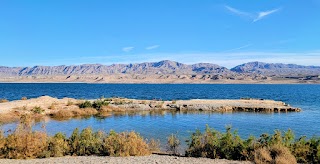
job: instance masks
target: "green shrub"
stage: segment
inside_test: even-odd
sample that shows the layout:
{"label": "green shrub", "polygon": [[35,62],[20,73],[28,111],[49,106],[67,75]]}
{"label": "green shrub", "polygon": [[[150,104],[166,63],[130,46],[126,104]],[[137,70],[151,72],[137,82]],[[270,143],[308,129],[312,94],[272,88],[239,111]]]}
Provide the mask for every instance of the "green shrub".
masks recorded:
{"label": "green shrub", "polygon": [[103,106],[108,106],[109,104],[110,103],[106,100],[99,99],[101,100],[97,100],[93,102],[92,107],[98,110],[98,111],[102,109]]}
{"label": "green shrub", "polygon": [[312,137],[309,141],[310,149],[309,153],[311,153],[308,156],[308,162],[316,163],[320,163],[320,138]]}
{"label": "green shrub", "polygon": [[80,129],[76,128],[71,135],[68,141],[69,143],[69,147],[70,151],[69,149],[71,155],[75,155],[79,154],[79,143],[80,139],[79,130]]}
{"label": "green shrub", "polygon": [[92,108],[92,103],[90,101],[86,101],[84,102],[79,104],[79,108]]}
{"label": "green shrub", "polygon": [[31,111],[35,114],[42,114],[45,110],[40,107],[41,106],[38,106],[34,107]]}
{"label": "green shrub", "polygon": [[50,151],[50,156],[53,157],[61,157],[67,155],[69,152],[70,147],[69,147],[67,139],[65,135],[66,134],[58,133],[51,137],[48,148],[49,153]]}
{"label": "green shrub", "polygon": [[231,127],[226,127],[226,133],[221,133],[207,126],[205,131],[203,134],[198,130],[191,135],[191,140],[189,140],[189,147],[186,152],[187,157],[188,156],[202,157],[213,158],[236,159],[248,160],[253,150],[249,149],[253,141],[251,137],[247,140],[242,140],[236,131],[231,132]]}
{"label": "green shrub", "polygon": [[79,148],[77,152],[78,155],[89,155],[100,154],[100,152],[102,149],[103,134],[100,132],[96,132],[94,133],[91,128],[84,128],[80,134],[79,143]]}

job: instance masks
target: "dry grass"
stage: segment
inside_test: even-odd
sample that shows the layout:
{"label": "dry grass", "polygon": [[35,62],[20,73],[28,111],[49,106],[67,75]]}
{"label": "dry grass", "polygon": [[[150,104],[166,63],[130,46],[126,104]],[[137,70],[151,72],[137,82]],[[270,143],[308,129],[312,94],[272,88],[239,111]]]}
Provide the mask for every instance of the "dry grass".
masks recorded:
{"label": "dry grass", "polygon": [[180,140],[178,138],[175,134],[171,134],[167,139],[167,150],[173,154],[176,155],[179,153]]}
{"label": "dry grass", "polygon": [[74,115],[72,111],[70,110],[65,110],[63,109],[58,111],[54,113],[49,114],[54,118],[60,119],[58,118],[62,119],[65,118],[69,118],[74,117]]}
{"label": "dry grass", "polygon": [[7,99],[0,99],[0,103],[2,103],[9,102]]}
{"label": "dry grass", "polygon": [[22,97],[21,100],[27,100],[29,98],[25,97]]}
{"label": "dry grass", "polygon": [[286,147],[282,145],[273,145],[270,150],[271,151],[271,155],[275,155],[274,159],[274,163],[279,164],[293,164],[297,163],[296,159],[292,154],[290,150]]}
{"label": "dry grass", "polygon": [[107,117],[112,116],[112,113],[107,110],[102,109],[98,112],[97,116],[102,117]]}
{"label": "dry grass", "polygon": [[56,110],[57,108],[57,103],[53,103],[47,108],[51,110]]}
{"label": "dry grass", "polygon": [[67,106],[71,106],[75,104],[71,101],[69,100],[68,99]]}
{"label": "dry grass", "polygon": [[126,110],[124,108],[116,107],[109,105],[107,106],[103,106],[101,109],[102,111],[107,112],[125,112]]}
{"label": "dry grass", "polygon": [[94,108],[85,108],[81,110],[83,111],[81,116],[89,116],[97,114],[99,112]]}
{"label": "dry grass", "polygon": [[149,150],[152,152],[159,152],[160,150],[160,140],[156,140],[152,138],[152,140],[151,138],[148,144]]}
{"label": "dry grass", "polygon": [[3,158],[4,156],[5,147],[6,143],[6,139],[3,133],[4,132],[0,130],[0,158]]}
{"label": "dry grass", "polygon": [[3,123],[8,123],[18,121],[20,117],[20,113],[17,111],[11,111],[13,112],[5,113],[0,114],[0,123],[5,124]]}
{"label": "dry grass", "polygon": [[255,151],[255,155],[254,162],[257,164],[263,164],[270,163],[272,160],[272,156],[271,158],[270,151],[268,149],[264,147],[265,148],[260,148]]}
{"label": "dry grass", "polygon": [[77,108],[73,109],[62,109],[56,112],[50,114],[50,116],[56,119],[62,119],[60,120],[68,119],[74,117],[90,116],[93,115],[97,114],[98,112],[96,109],[92,108],[86,108],[82,109]]}
{"label": "dry grass", "polygon": [[292,154],[290,150],[286,147],[282,145],[277,144],[268,148],[264,147],[255,150],[255,154],[254,161],[256,164],[263,164],[267,163],[282,164],[295,164],[297,163],[296,159]]}

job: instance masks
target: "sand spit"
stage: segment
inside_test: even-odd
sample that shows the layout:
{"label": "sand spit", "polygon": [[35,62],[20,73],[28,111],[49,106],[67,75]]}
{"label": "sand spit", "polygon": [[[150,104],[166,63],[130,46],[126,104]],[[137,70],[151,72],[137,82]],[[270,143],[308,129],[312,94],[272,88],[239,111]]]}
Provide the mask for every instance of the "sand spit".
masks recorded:
{"label": "sand spit", "polygon": [[[184,100],[174,100],[170,101],[154,100],[143,100],[120,98],[109,98],[103,100],[108,102],[108,109],[118,109],[118,111],[137,111],[160,110],[169,110],[180,111],[184,110],[195,111],[203,111],[226,112],[235,112],[239,111],[250,112],[298,112],[302,109],[293,107],[281,101],[257,99],[222,100],[202,99]],[[13,112],[18,115],[25,113],[31,113],[37,106],[43,110],[41,114],[45,115],[49,115],[56,112],[63,110],[65,111],[70,110],[79,110],[78,104],[83,102],[86,100],[80,100],[68,98],[59,99],[47,96],[42,96],[42,97],[24,100],[18,100],[0,103],[0,115],[3,114]],[[93,102],[96,100],[88,100]]]}
{"label": "sand spit", "polygon": [[201,164],[250,164],[253,162],[243,161],[233,161],[221,159],[198,158],[186,157],[180,157],[160,155],[151,155],[149,156],[124,157],[105,157],[89,156],[69,157],[71,156],[55,158],[36,159],[24,160],[4,159],[0,159],[0,164],[35,164],[33,163],[42,164],[47,164],[56,163],[71,164],[75,163],[82,164],[87,163],[98,164],[102,163],[119,164]]}

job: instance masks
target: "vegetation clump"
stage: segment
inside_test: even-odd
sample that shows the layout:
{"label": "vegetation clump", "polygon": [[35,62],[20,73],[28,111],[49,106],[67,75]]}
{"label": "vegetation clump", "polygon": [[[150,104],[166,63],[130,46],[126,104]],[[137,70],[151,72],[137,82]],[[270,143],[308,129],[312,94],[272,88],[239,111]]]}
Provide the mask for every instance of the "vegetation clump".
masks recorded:
{"label": "vegetation clump", "polygon": [[109,105],[109,101],[105,100],[106,99],[102,100],[104,99],[100,99],[95,101],[94,101],[92,105],[92,107],[99,111],[105,106],[108,106]]}
{"label": "vegetation clump", "polygon": [[42,114],[45,110],[40,107],[41,106],[38,106],[34,107],[31,111],[35,114]]}
{"label": "vegetation clump", "polygon": [[[69,138],[64,133],[58,133],[53,136],[48,136],[45,130],[35,131],[32,128],[33,122],[30,115],[22,115],[18,126],[13,132],[6,135],[0,130],[0,158],[19,159],[41,158],[50,157],[59,157],[68,155],[75,156],[85,156],[89,155],[108,156],[139,156],[148,155],[152,152],[160,152],[160,141],[152,139],[147,143],[137,132],[126,132],[118,133],[114,131],[107,133],[100,131],[95,132],[90,128],[86,128],[82,130],[75,129]],[[202,133],[199,129],[193,133],[188,141],[188,147],[185,153],[188,156],[193,157],[220,158],[232,160],[244,160],[253,161],[258,164],[271,163],[269,164],[304,163],[320,163],[320,138],[314,137],[309,139],[302,137],[295,141],[294,133],[290,130],[283,133],[277,129],[273,134],[263,134],[258,138],[250,137],[246,139],[242,139],[231,127],[227,127],[225,132],[220,132],[207,126]],[[171,134],[167,139],[167,151],[174,155],[179,155],[179,151],[180,141],[176,134]],[[98,111],[93,108],[86,108],[82,110],[76,109],[83,112],[88,109]]]}
{"label": "vegetation clump", "polygon": [[167,150],[173,154],[176,155],[180,154],[179,153],[180,140],[178,138],[175,134],[171,134],[167,139]]}
{"label": "vegetation clump", "polygon": [[83,101],[85,102],[79,104],[79,108],[92,108],[93,107],[91,102],[86,100],[87,101]]}
{"label": "vegetation clump", "polygon": [[33,123],[30,115],[22,115],[20,124],[14,132],[5,137],[2,131],[0,131],[0,158],[19,159],[45,158],[48,157],[59,157],[69,155],[85,156],[90,155],[130,156],[136,156],[149,155],[150,151],[148,145],[142,137],[135,132],[129,132],[117,133],[111,130],[109,134],[99,131],[95,132],[90,128],[86,128],[81,131],[76,128],[68,139],[64,133],[58,133],[51,137],[47,135],[45,131],[33,131],[32,128]]}
{"label": "vegetation clump", "polygon": [[21,100],[27,100],[29,98],[25,97],[22,97]]}
{"label": "vegetation clump", "polygon": [[0,103],[10,102],[8,101],[10,100],[4,99],[0,99]]}
{"label": "vegetation clump", "polygon": [[148,143],[149,150],[152,152],[159,152],[160,150],[160,140],[151,139]]}
{"label": "vegetation clump", "polygon": [[148,145],[140,135],[134,132],[128,132],[116,133],[115,131],[111,131],[108,135],[104,140],[103,147],[107,155],[116,156],[136,156],[149,155],[150,153],[150,149],[149,151]]}
{"label": "vegetation clump", "polygon": [[248,160],[253,161],[258,164],[269,163],[320,163],[320,138],[316,138],[314,137],[308,140],[304,136],[296,141],[293,132],[289,130],[283,134],[278,130],[275,131],[273,135],[263,134],[258,138],[250,137],[244,140],[238,135],[237,131],[232,131],[231,127],[227,127],[225,133],[219,132],[207,126],[203,133],[198,130],[192,134],[188,143],[188,148],[186,151],[186,156],[214,158],[220,158],[234,160]]}

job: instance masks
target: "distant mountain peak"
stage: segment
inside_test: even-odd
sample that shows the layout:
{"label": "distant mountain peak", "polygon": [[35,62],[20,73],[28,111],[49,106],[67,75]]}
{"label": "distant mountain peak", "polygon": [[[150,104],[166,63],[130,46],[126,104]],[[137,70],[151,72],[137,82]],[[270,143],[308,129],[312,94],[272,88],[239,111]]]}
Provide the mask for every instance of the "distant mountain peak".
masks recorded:
{"label": "distant mountain peak", "polygon": [[255,61],[254,62],[250,62],[239,65],[230,70],[239,73],[256,73],[266,75],[277,75],[281,76],[288,75],[297,75],[301,74],[308,75],[315,75],[320,74],[320,67],[318,66],[305,66],[294,64],[273,63],[268,63]]}
{"label": "distant mountain peak", "polygon": [[53,76],[68,75],[66,76],[75,75],[105,75],[124,74],[137,75],[141,74],[146,76],[151,75],[200,75],[210,75],[210,79],[212,76],[219,75],[231,78],[242,75],[241,74],[253,75],[272,76],[289,76],[312,75],[320,75],[320,66],[303,66],[294,64],[268,63],[255,61],[242,64],[235,67],[230,70],[227,68],[216,64],[208,63],[184,64],[179,62],[168,60],[163,60],[158,62],[149,62],[130,64],[114,64],[110,65],[94,64],[71,65],[69,66],[64,65],[56,66],[44,66],[22,67],[10,67],[0,66],[0,76],[4,77],[19,76]]}

